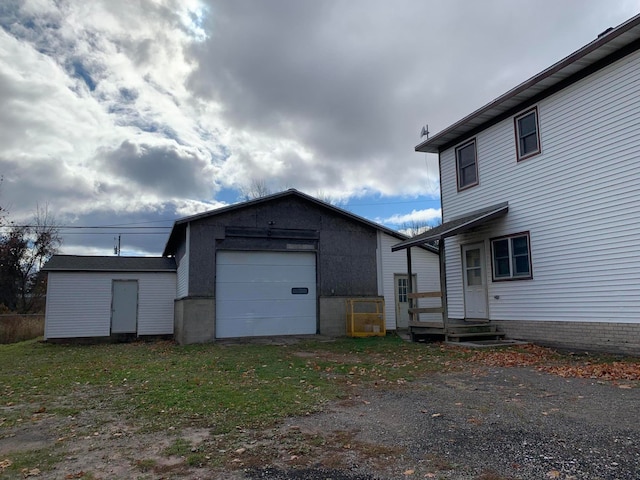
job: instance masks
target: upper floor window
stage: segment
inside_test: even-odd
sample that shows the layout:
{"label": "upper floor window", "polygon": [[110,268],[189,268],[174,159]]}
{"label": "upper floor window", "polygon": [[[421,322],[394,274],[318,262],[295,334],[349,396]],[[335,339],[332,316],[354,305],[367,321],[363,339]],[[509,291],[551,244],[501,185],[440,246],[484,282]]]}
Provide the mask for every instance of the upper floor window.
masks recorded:
{"label": "upper floor window", "polygon": [[476,143],[475,139],[467,143],[456,148],[455,152],[456,156],[457,174],[458,190],[462,190],[475,185],[478,184],[478,173],[477,164]]}
{"label": "upper floor window", "polygon": [[540,143],[538,122],[537,107],[533,108],[514,118],[517,148],[517,159],[521,160],[540,153]]}
{"label": "upper floor window", "polygon": [[531,257],[529,243],[529,232],[523,232],[518,234],[497,238],[491,240],[493,275],[493,281],[503,280],[524,279],[528,279],[532,278],[532,274]]}

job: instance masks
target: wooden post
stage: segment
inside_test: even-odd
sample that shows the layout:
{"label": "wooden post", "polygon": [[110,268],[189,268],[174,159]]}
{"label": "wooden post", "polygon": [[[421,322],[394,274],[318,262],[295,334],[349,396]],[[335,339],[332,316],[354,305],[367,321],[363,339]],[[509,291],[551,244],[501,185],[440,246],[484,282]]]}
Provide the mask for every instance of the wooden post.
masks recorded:
{"label": "wooden post", "polygon": [[440,275],[440,280],[441,292],[442,296],[441,299],[443,311],[442,314],[443,324],[446,336],[447,329],[448,313],[447,301],[446,284],[446,272],[445,249],[445,239],[441,237],[438,243],[439,251]]}
{"label": "wooden post", "polygon": [[[408,277],[407,281],[408,293],[413,293],[413,285],[412,270],[411,251],[411,247],[406,248],[407,256],[407,265]],[[409,309],[413,308],[413,300],[410,296],[408,299]],[[410,313],[409,317],[411,322],[413,320],[413,315],[414,314]]]}

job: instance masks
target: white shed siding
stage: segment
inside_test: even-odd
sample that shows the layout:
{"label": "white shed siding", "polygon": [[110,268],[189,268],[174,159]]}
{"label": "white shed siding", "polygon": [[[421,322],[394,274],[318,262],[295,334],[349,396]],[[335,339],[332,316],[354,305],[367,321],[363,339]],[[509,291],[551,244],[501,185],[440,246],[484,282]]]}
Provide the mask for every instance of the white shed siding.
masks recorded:
{"label": "white shed siding", "polygon": [[[407,274],[407,259],[406,250],[392,252],[391,247],[399,242],[398,239],[378,230],[378,237],[381,253],[382,290],[380,294],[384,296],[385,304],[386,330],[396,330],[395,291],[394,274]],[[422,292],[440,290],[439,269],[439,260],[438,255],[420,248],[413,247],[411,251],[412,259],[412,271],[416,276],[417,283],[416,290]],[[426,315],[421,315],[422,320],[429,320]]]}
{"label": "white shed siding", "polygon": [[166,335],[173,334],[174,322],[174,303],[176,288],[176,275],[173,273],[161,273],[132,274],[137,275],[139,287],[138,298],[138,335]]}
{"label": "white shed siding", "polygon": [[189,286],[188,284],[189,270],[190,235],[190,225],[187,223],[186,232],[185,252],[180,260],[179,258],[177,269],[177,285],[176,298],[182,298],[188,296]]}
{"label": "white shed siding", "polygon": [[178,261],[177,272],[177,285],[176,298],[182,298],[188,296],[188,286],[189,264],[189,260],[188,255],[186,251],[182,258]]}
{"label": "white shed siding", "polygon": [[173,334],[173,303],[176,287],[176,279],[173,273],[64,272],[48,272],[45,332],[45,338],[97,337],[110,335],[112,288],[112,280],[138,280],[138,335]]}
{"label": "white shed siding", "polygon": [[110,335],[111,297],[111,280],[102,278],[95,274],[81,274],[68,272],[49,272],[48,276],[45,320],[45,338],[97,337]]}
{"label": "white shed siding", "polygon": [[[507,216],[494,221],[481,230],[447,240],[447,280],[450,317],[461,319],[464,313],[460,251],[461,244],[484,240],[487,258],[488,294],[490,318],[496,320],[546,320],[624,322],[639,322],[640,316],[640,233],[637,221],[640,215],[640,83],[640,51],[538,103],[542,154],[516,163],[513,118],[508,118],[477,135],[479,185],[460,193],[456,191],[455,160],[453,147],[440,155],[445,221],[475,209],[504,201],[510,202]],[[508,282],[492,282],[489,238],[522,231],[530,231],[534,279]]]}

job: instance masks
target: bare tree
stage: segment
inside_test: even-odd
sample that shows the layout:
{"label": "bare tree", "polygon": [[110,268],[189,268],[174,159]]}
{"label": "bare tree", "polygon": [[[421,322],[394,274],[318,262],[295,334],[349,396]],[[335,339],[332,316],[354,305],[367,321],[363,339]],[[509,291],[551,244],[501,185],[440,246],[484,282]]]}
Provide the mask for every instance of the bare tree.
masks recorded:
{"label": "bare tree", "polygon": [[272,192],[265,181],[261,179],[252,179],[248,184],[240,188],[240,195],[242,199],[246,201],[264,197],[270,195]]}
{"label": "bare tree", "polygon": [[416,220],[411,220],[400,224],[398,230],[408,236],[411,237],[421,234],[427,231],[433,227],[426,221]]}
{"label": "bare tree", "polygon": [[58,251],[62,243],[57,222],[46,204],[42,206],[38,205],[31,225],[12,225],[8,232],[0,237],[0,303],[4,303],[8,308],[24,313],[28,313],[41,306],[46,290],[46,278],[40,271],[45,262]]}

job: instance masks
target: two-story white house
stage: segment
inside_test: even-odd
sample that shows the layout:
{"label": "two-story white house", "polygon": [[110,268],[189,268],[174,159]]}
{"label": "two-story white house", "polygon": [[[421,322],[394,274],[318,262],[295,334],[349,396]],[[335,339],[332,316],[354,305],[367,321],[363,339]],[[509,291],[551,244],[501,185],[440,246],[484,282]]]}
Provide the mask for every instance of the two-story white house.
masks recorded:
{"label": "two-story white house", "polygon": [[417,151],[439,154],[443,225],[392,247],[396,251],[436,239],[441,240],[446,286],[445,314],[449,320],[486,320],[496,324],[508,337],[587,350],[605,350],[640,354],[640,14],[617,27],[603,32],[592,42],[415,147]]}

